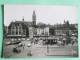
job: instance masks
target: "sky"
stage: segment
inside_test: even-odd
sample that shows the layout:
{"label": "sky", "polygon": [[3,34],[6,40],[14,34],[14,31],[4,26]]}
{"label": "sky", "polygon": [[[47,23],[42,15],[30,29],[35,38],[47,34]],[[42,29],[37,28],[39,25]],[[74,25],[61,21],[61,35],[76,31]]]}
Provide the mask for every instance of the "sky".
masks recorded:
{"label": "sky", "polygon": [[34,9],[36,14],[36,20],[38,24],[40,22],[53,25],[56,24],[64,23],[64,19],[66,22],[68,19],[69,22],[75,24],[73,23],[77,23],[77,8],[74,6],[70,6],[56,5],[4,5],[4,23],[7,27],[10,23],[10,22],[14,21],[12,22],[17,21],[22,21],[23,17],[24,19],[24,21],[32,21],[32,17],[33,11]]}

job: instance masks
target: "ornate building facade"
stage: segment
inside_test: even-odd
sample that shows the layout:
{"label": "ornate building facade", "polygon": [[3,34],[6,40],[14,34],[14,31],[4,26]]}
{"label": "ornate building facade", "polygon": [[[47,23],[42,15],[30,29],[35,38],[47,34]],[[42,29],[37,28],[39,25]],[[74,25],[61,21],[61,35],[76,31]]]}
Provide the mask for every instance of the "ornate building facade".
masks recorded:
{"label": "ornate building facade", "polygon": [[45,36],[46,34],[49,35],[49,27],[48,26],[38,25],[36,23],[36,15],[35,11],[33,11],[32,18],[32,22],[26,21],[25,21],[23,17],[22,21],[19,21],[11,22],[8,27],[8,32],[7,37],[14,38],[19,38],[17,37],[22,38],[27,38],[27,37],[31,38],[39,36]]}
{"label": "ornate building facade", "polygon": [[58,42],[59,41],[63,41],[65,37],[66,40],[70,40],[69,43],[72,39],[70,38],[74,36],[71,36],[74,34],[76,38],[75,40],[77,40],[78,32],[77,28],[78,30],[77,24],[69,24],[69,22],[67,21],[62,24],[51,25],[43,24],[45,23],[40,23],[36,24],[36,15],[35,11],[33,11],[32,18],[32,22],[26,21],[25,21],[23,17],[22,21],[19,21],[11,22],[7,28],[9,28],[4,31],[7,32],[6,37],[11,38],[32,38],[30,39],[35,38],[42,38],[42,40],[46,40],[46,43],[49,44],[53,44]]}

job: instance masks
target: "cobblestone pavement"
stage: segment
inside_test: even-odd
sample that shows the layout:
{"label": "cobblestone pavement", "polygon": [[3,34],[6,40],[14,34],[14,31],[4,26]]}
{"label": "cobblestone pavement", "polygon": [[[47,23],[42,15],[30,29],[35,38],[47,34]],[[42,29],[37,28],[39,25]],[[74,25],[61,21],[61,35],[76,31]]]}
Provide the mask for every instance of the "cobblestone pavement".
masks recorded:
{"label": "cobblestone pavement", "polygon": [[22,46],[21,49],[21,53],[13,53],[13,50],[12,52],[14,45],[10,45],[5,47],[4,50],[4,56],[7,57],[14,58],[18,58],[22,57],[20,58],[24,57],[28,57],[27,53],[28,55],[28,52],[31,52],[32,56],[30,57],[43,57],[50,56],[63,55],[61,56],[68,55],[73,56],[74,54],[77,55],[77,53],[76,49],[73,49],[77,47],[70,47],[64,46],[66,47],[60,47],[56,45],[52,46],[48,45],[49,46],[40,44],[33,44],[32,42],[31,47],[27,47],[27,46],[29,42],[27,41],[25,41],[21,42],[25,44],[24,48],[24,50]]}

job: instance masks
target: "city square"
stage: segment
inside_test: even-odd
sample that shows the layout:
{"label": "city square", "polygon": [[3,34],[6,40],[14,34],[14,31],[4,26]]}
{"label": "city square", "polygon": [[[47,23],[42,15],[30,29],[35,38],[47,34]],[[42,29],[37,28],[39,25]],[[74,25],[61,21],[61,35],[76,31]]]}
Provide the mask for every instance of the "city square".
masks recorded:
{"label": "city square", "polygon": [[[34,44],[33,42],[30,46],[29,48],[28,45],[29,43],[30,45],[30,42],[25,40],[26,41],[22,41],[23,44],[25,44],[24,49],[22,45],[22,47],[18,47],[19,50],[20,48],[21,52],[19,53],[16,52],[16,53],[13,52],[13,48],[17,45],[11,45],[5,46],[4,55],[6,58],[12,58],[10,57],[14,58],[25,57],[23,58],[27,57],[45,57],[56,56],[71,56],[69,57],[77,56],[78,52],[77,51],[77,47],[76,49],[77,45],[73,46],[70,45],[66,46],[58,46],[57,44],[53,45],[47,45],[49,46],[45,45],[44,45],[41,43]],[[28,53],[31,53],[31,55],[29,56]]]}
{"label": "city square", "polygon": [[[56,9],[54,5],[53,7],[47,6],[48,7],[44,6],[32,6],[22,5],[24,6],[18,5],[4,5],[4,14],[5,12],[4,17],[4,22],[3,39],[3,51],[2,56],[5,58],[18,58],[35,57],[78,57],[78,25],[75,20],[76,20],[75,15],[73,15],[76,13],[76,9],[72,7],[66,7],[60,6],[56,6]],[[16,17],[17,18],[18,16],[18,19],[21,18],[21,20],[12,20],[11,21],[12,17]],[[66,11],[61,13],[63,14],[61,15],[58,14],[62,12],[58,10],[59,9]],[[73,19],[68,20],[66,20],[66,17],[63,21],[64,16],[65,16],[69,19],[69,17]],[[30,18],[31,18],[31,21],[26,21]],[[56,19],[58,19],[57,18],[62,20],[58,21],[60,20],[54,20]],[[47,8],[49,12],[45,11]],[[48,20],[46,19],[51,19],[52,17],[52,20]],[[10,9],[10,14],[9,11],[7,9]],[[69,13],[65,13],[67,12],[67,9]],[[16,11],[17,11],[16,13],[12,13]],[[14,7],[15,9],[15,10],[13,9]],[[27,19],[25,17],[26,15]],[[54,19],[55,16],[56,18]],[[46,18],[45,20],[43,19]],[[10,19],[9,21],[7,20]],[[19,10],[20,8],[20,12]],[[8,14],[9,12],[9,16]],[[74,14],[72,14],[73,12]],[[30,15],[31,17],[29,17]],[[42,21],[41,19],[42,17]],[[40,18],[40,22],[39,20]],[[48,9],[49,8],[51,9]],[[72,16],[69,16],[70,15]],[[11,18],[8,18],[9,17]]]}

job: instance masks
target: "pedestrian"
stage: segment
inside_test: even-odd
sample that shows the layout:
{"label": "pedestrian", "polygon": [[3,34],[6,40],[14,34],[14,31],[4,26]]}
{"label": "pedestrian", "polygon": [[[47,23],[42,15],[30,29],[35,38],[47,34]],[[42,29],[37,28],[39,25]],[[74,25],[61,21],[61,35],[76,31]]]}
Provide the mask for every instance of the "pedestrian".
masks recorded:
{"label": "pedestrian", "polygon": [[24,45],[23,43],[23,51],[24,49],[25,43]]}

